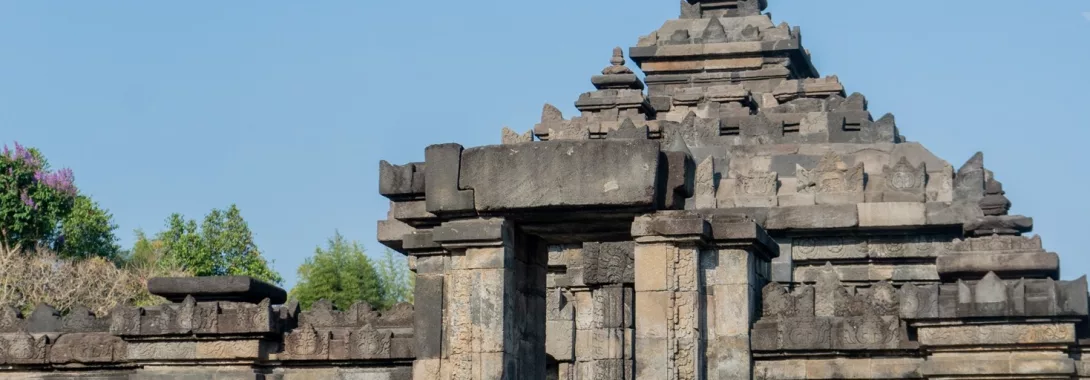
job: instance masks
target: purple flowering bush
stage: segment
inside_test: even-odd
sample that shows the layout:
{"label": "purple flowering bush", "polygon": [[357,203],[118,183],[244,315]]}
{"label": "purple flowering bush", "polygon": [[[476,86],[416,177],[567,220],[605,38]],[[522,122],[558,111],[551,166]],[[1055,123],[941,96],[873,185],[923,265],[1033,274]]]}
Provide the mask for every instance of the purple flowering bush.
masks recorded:
{"label": "purple flowering bush", "polygon": [[116,227],[112,222],[112,217],[95,203],[78,192],[72,170],[65,168],[53,170],[38,150],[24,146],[16,142],[13,147],[5,145],[0,149],[0,244],[9,247],[22,247],[25,251],[45,247],[68,257],[114,256],[119,252],[113,232]]}

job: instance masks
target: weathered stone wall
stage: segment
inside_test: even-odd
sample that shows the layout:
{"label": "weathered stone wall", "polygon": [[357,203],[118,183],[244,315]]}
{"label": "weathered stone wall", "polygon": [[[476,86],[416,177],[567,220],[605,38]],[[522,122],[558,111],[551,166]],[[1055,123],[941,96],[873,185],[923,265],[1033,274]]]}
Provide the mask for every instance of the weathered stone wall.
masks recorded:
{"label": "weathered stone wall", "polygon": [[254,379],[411,379],[415,347],[412,306],[404,303],[384,312],[373,311],[367,304],[355,304],[348,310],[336,310],[328,301],[317,302],[310,311],[300,312],[297,304],[272,305],[284,302],[285,291],[245,277],[154,279],[148,284],[151,291],[178,302],[149,308],[119,307],[107,316],[95,316],[82,307],[63,315],[47,305],[41,305],[27,317],[8,307],[0,309],[0,379]]}

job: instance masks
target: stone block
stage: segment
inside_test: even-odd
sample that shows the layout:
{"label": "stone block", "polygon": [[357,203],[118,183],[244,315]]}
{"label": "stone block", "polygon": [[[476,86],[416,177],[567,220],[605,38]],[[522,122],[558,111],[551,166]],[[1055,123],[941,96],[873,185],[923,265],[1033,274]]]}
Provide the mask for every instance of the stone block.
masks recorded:
{"label": "stone block", "polygon": [[804,168],[812,168],[817,165],[821,157],[816,155],[788,154],[790,155],[781,155],[773,156],[770,163],[770,171],[775,172],[781,177],[796,177],[796,169],[799,165]]}
{"label": "stone block", "polygon": [[505,210],[602,206],[627,207],[652,207],[655,201],[660,152],[658,141],[620,140],[593,140],[589,141],[550,141],[511,145],[490,146],[468,149],[463,155],[460,185],[472,189],[478,211],[493,212]]}
{"label": "stone block", "polygon": [[634,260],[635,242],[592,243],[585,243],[582,252],[583,279],[586,284],[591,285],[632,283],[635,281]]}
{"label": "stone block", "polygon": [[1075,324],[1067,323],[1056,324],[993,325],[938,326],[934,327],[922,327],[918,329],[919,343],[924,346],[933,347],[973,345],[1002,345],[1035,344],[1050,344],[1055,343],[1070,344],[1075,341]]}
{"label": "stone block", "polygon": [[813,194],[815,197],[815,203],[819,205],[851,205],[865,202],[865,196],[863,192],[837,192],[833,193],[819,193]]}
{"label": "stone block", "polygon": [[230,340],[228,341],[198,341],[196,347],[196,356],[200,359],[243,359],[256,360],[265,359],[267,355],[268,349],[260,340]]}
{"label": "stone block", "polygon": [[953,254],[937,257],[937,269],[940,275],[945,278],[965,278],[982,277],[989,272],[993,272],[1005,278],[1031,277],[1049,277],[1055,279],[1059,279],[1059,256],[1053,252],[1035,252],[989,253],[981,252],[977,253]]}
{"label": "stone block", "polygon": [[929,202],[925,204],[926,212],[926,221],[928,225],[960,225],[977,219],[984,216],[978,205],[966,202]]}
{"label": "stone block", "polygon": [[181,360],[193,360],[197,358],[197,342],[193,341],[178,341],[176,342],[129,342],[127,345],[127,359],[135,361],[158,361]]}
{"label": "stone block", "polygon": [[380,162],[379,194],[391,199],[401,199],[408,197],[418,196],[424,194],[424,163],[411,163],[404,165],[393,165],[384,160]]}
{"label": "stone block", "polygon": [[260,303],[263,299],[268,298],[272,304],[283,304],[288,296],[284,290],[271,284],[247,276],[221,276],[217,277],[161,277],[148,280],[148,289],[150,293],[160,296],[176,303],[182,302],[187,296],[191,296],[199,302],[222,301],[254,303]]}
{"label": "stone block", "polygon": [[807,379],[807,367],[804,360],[756,360],[753,369],[754,375],[754,379],[759,380],[803,380]]}
{"label": "stone block", "polygon": [[640,338],[667,338],[667,331],[672,325],[672,321],[668,325],[667,311],[671,293],[658,291],[652,292],[637,291],[635,295],[635,304],[636,308],[635,317],[635,321],[637,345],[637,350],[639,350]]}
{"label": "stone block", "polygon": [[776,207],[779,201],[776,195],[772,195],[768,196],[738,196],[734,198],[734,207]]}
{"label": "stone block", "polygon": [[419,359],[439,358],[443,350],[445,297],[444,296],[444,275],[417,275],[414,293],[414,336],[417,343],[415,351]]}
{"label": "stone block", "polygon": [[670,252],[672,247],[666,244],[637,244],[634,251],[635,259],[635,288],[637,292],[646,291],[661,291],[667,289],[668,279],[666,271],[666,266],[673,261]]}
{"label": "stone block", "polygon": [[510,226],[504,219],[494,218],[480,219],[460,220],[447,222],[433,229],[432,234],[432,239],[441,244],[465,244],[482,243],[489,244],[501,242],[508,236]]}
{"label": "stone block", "polygon": [[789,206],[809,206],[817,204],[815,194],[805,193],[794,193],[792,194],[783,194],[778,196],[778,205],[786,207]]}
{"label": "stone block", "polygon": [[818,205],[816,206],[804,206],[782,207],[770,209],[765,225],[766,229],[773,230],[844,228],[855,227],[859,225],[858,211],[855,205],[829,206]]}
{"label": "stone block", "polygon": [[860,227],[888,227],[911,226],[921,226],[926,224],[926,209],[924,204],[920,203],[861,203],[857,205],[859,214],[859,223]]}
{"label": "stone block", "polygon": [[431,145],[425,149],[425,158],[426,162],[425,173],[427,179],[425,185],[427,211],[436,214],[458,214],[472,212],[474,208],[474,195],[473,190],[466,190],[459,181],[462,160],[463,146],[456,144]]}
{"label": "stone block", "polygon": [[574,345],[576,338],[576,331],[574,328],[574,321],[546,321],[546,353],[552,356],[556,359],[566,361],[575,359]]}

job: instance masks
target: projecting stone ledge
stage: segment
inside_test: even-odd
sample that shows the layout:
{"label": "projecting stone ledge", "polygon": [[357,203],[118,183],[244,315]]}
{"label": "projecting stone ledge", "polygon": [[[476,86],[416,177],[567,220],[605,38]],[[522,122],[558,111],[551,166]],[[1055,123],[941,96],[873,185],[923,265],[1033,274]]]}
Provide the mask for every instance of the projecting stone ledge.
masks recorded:
{"label": "projecting stone ledge", "polygon": [[477,212],[488,213],[510,210],[555,209],[590,207],[652,209],[656,204],[656,186],[660,165],[660,144],[655,141],[549,141],[518,144],[489,146],[466,149],[461,157],[461,173],[459,184],[461,188],[473,189],[474,202]]}
{"label": "projecting stone ledge", "polygon": [[283,304],[286,300],[287,296],[284,290],[274,285],[247,276],[224,276],[220,277],[162,277],[149,279],[147,287],[150,293],[166,298],[172,302],[179,303],[183,302],[187,296],[192,296],[197,302],[227,301],[232,302],[259,303],[267,297],[272,304]]}

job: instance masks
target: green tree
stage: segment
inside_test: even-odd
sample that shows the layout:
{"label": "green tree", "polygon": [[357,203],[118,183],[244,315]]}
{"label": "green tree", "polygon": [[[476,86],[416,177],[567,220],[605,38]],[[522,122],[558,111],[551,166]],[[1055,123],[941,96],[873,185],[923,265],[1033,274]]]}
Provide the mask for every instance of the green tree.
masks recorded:
{"label": "green tree", "polygon": [[404,302],[413,302],[414,289],[415,285],[415,274],[408,269],[408,265],[405,259],[391,250],[387,248],[382,259],[378,264],[378,271],[384,287],[384,292],[386,296],[385,305],[390,306]]}
{"label": "green tree", "polygon": [[16,142],[12,150],[5,145],[0,152],[0,244],[10,247],[18,246],[28,250],[41,247],[50,248],[64,257],[82,258],[99,256],[113,259],[117,257],[119,252],[112,215],[86,196],[80,194],[74,182],[73,172],[69,169],[52,170],[48,162],[38,150],[20,145]]}
{"label": "green tree", "polygon": [[59,234],[54,240],[53,250],[57,252],[62,256],[76,258],[99,257],[117,260],[120,255],[120,247],[117,243],[117,238],[114,232],[117,228],[109,211],[101,208],[98,203],[83,195],[79,195],[75,199],[71,210],[60,223]]}
{"label": "green tree", "polygon": [[232,204],[226,211],[215,209],[209,213],[198,228],[196,220],[186,220],[181,214],[172,214],[167,221],[167,230],[158,234],[156,239],[162,242],[165,251],[163,260],[170,266],[182,268],[196,276],[244,275],[279,284],[282,280],[281,275],[270,268],[270,263],[265,260],[253,239],[252,233],[236,205]]}
{"label": "green tree", "polygon": [[292,298],[298,300],[303,308],[308,308],[315,302],[321,299],[329,300],[340,309],[346,309],[357,301],[365,301],[378,309],[388,307],[387,300],[381,278],[359,243],[354,241],[350,242],[337,231],[328,241],[326,248],[316,247],[314,255],[306,260],[298,269],[298,282],[291,292]]}

